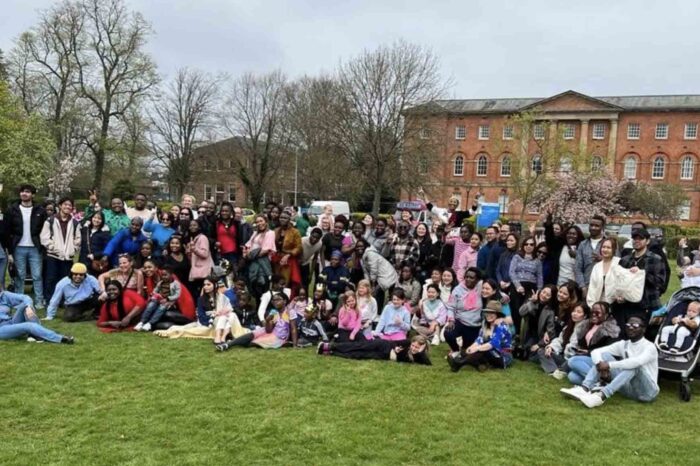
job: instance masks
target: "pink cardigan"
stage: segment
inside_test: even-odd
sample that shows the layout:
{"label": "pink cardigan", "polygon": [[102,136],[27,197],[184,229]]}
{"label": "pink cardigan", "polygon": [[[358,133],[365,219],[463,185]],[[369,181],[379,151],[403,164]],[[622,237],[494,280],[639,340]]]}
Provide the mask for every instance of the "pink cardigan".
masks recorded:
{"label": "pink cardigan", "polygon": [[350,337],[354,340],[356,334],[360,331],[361,327],[361,316],[359,311],[355,312],[348,309],[344,306],[340,308],[338,316],[338,328],[341,329],[351,331]]}
{"label": "pink cardigan", "polygon": [[464,283],[464,275],[467,269],[471,267],[476,267],[478,251],[478,249],[473,249],[470,244],[465,249],[462,253],[458,260],[456,269],[455,270],[459,283]]}
{"label": "pink cardigan", "polygon": [[189,280],[202,279],[208,277],[211,273],[212,269],[214,265],[209,247],[209,241],[205,234],[199,233],[191,243],[191,250],[190,257],[191,267],[189,275]]}

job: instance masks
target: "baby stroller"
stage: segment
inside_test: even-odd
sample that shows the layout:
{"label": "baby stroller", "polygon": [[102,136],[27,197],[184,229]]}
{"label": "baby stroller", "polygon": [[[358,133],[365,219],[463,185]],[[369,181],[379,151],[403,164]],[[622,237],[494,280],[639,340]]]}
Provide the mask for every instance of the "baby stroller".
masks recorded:
{"label": "baby stroller", "polygon": [[[659,352],[658,366],[661,371],[680,374],[681,382],[679,389],[679,395],[682,401],[691,401],[691,376],[696,368],[700,354],[698,347],[698,339],[700,335],[700,329],[696,329],[690,336],[686,337],[679,350],[674,352],[664,349],[660,345],[661,331],[656,337],[655,344]],[[672,324],[672,319],[677,316],[684,316],[689,303],[693,301],[700,301],[700,287],[691,286],[681,289],[673,294],[667,305],[667,312],[661,324],[661,328]],[[668,339],[670,344],[673,340],[673,336]]]}

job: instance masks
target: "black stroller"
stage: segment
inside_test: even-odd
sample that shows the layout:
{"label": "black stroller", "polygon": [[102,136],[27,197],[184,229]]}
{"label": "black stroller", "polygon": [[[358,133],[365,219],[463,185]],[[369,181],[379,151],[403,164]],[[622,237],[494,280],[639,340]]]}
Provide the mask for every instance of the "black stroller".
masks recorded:
{"label": "black stroller", "polygon": [[[691,377],[696,368],[700,354],[698,347],[698,338],[700,334],[700,327],[687,336],[678,349],[669,349],[675,344],[675,334],[670,336],[666,346],[660,344],[662,332],[660,330],[655,340],[655,344],[659,352],[658,366],[660,370],[672,373],[680,374],[681,382],[679,389],[679,395],[682,401],[691,401]],[[695,301],[700,301],[700,287],[686,287],[674,293],[667,304],[667,312],[659,329],[672,324],[672,318],[679,316],[683,316],[690,302]]]}

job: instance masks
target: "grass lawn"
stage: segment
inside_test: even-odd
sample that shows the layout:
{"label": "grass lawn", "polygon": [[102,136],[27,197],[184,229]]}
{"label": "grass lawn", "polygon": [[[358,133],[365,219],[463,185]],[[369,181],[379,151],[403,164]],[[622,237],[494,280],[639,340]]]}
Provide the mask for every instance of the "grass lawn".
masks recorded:
{"label": "grass lawn", "polygon": [[316,356],[312,350],[280,350],[236,349],[216,355],[210,341],[166,340],[147,334],[101,334],[93,324],[50,323],[51,327],[76,336],[75,346],[3,342],[0,369],[0,465],[69,464],[475,464],[696,464],[698,396],[689,403],[679,402],[676,382],[664,380],[659,400],[647,405],[616,397],[594,411],[557,393],[566,384],[547,377],[533,364],[516,363],[511,369],[480,374],[468,368],[454,375],[445,363],[446,344],[434,349],[432,368],[373,361],[363,362]]}

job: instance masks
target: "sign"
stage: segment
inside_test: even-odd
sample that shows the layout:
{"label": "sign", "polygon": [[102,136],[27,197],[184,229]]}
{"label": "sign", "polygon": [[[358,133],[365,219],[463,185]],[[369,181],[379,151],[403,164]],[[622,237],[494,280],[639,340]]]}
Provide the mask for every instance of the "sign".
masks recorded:
{"label": "sign", "polygon": [[500,205],[497,203],[480,203],[479,209],[479,213],[477,217],[477,228],[485,228],[492,225],[493,223],[497,221],[500,215]]}

